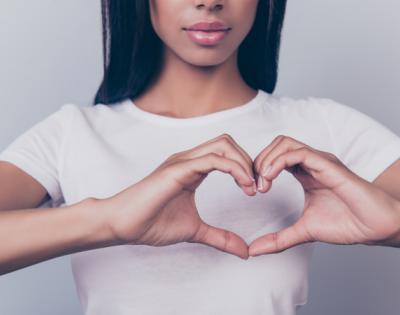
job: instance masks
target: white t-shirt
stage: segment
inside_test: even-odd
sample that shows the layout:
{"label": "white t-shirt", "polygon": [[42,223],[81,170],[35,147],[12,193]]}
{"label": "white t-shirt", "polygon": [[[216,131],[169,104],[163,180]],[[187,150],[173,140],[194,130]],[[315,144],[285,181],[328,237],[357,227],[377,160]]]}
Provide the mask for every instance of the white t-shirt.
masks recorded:
{"label": "white t-shirt", "polygon": [[[252,159],[277,136],[281,134],[290,136],[317,149],[333,153],[354,172],[368,181],[372,181],[383,171],[400,157],[400,138],[380,123],[359,111],[326,98],[297,99],[269,94],[259,89],[257,96],[241,106],[191,118],[174,118],[151,113],[140,109],[129,98],[111,105],[81,106],[68,103],[35,125],[12,142],[0,155],[0,159],[12,162],[38,180],[48,190],[53,207],[71,204],[88,197],[106,198],[115,194],[145,177],[173,153],[191,148],[223,133],[229,133],[248,153]],[[154,247],[143,245],[125,245],[102,248],[71,254],[72,269],[80,301],[86,315],[182,315],[225,315],[293,315],[297,306],[306,303],[308,295],[308,269],[314,243],[302,244],[280,253],[242,259],[201,244],[180,243],[163,247]],[[245,194],[228,174],[213,171],[196,191],[196,201],[200,216],[210,224],[234,231],[240,235],[249,243],[258,236],[281,229],[295,222],[303,210],[304,196],[301,185],[290,173],[283,171],[266,194],[258,193],[253,197]]]}

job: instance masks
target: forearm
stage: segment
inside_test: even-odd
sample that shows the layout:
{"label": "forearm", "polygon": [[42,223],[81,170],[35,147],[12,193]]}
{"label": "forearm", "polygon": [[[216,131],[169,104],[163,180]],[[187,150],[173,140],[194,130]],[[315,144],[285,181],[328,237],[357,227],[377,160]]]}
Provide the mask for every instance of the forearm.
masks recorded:
{"label": "forearm", "polygon": [[107,246],[118,245],[107,227],[107,217],[104,209],[100,207],[97,199],[86,199],[81,202],[69,206],[57,208],[40,208],[5,211],[0,211],[0,275],[46,260],[68,254]]}
{"label": "forearm", "polygon": [[400,248],[400,200],[396,199],[395,200],[395,208],[398,215],[399,220],[398,221],[398,232],[391,238],[385,241],[385,246],[395,247]]}
{"label": "forearm", "polygon": [[382,229],[382,233],[385,237],[381,238],[380,240],[376,240],[365,243],[367,245],[374,245],[400,248],[400,200],[396,199],[385,191],[380,188],[380,193],[384,194],[387,201],[388,202],[382,203],[383,210],[381,216],[387,215],[386,221],[390,217],[390,224],[383,225]]}

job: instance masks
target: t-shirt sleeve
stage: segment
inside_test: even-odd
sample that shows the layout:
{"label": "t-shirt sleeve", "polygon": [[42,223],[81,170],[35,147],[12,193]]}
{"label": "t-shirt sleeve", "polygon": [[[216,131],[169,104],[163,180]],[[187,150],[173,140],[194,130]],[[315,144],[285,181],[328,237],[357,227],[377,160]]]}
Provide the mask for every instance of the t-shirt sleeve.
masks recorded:
{"label": "t-shirt sleeve", "polygon": [[319,105],[322,105],[326,123],[329,129],[334,148],[335,154],[350,170],[367,181],[372,182],[383,172],[396,161],[400,158],[400,137],[387,127],[381,123],[364,113],[356,109],[329,99],[319,99]]}
{"label": "t-shirt sleeve", "polygon": [[58,207],[64,202],[64,199],[60,185],[59,168],[62,157],[62,150],[68,129],[71,112],[69,104],[63,104],[58,110],[35,124],[10,143],[4,150],[0,152],[0,160],[6,161],[12,163],[27,173],[38,181],[47,191],[51,199],[42,203],[39,207],[49,206]]}

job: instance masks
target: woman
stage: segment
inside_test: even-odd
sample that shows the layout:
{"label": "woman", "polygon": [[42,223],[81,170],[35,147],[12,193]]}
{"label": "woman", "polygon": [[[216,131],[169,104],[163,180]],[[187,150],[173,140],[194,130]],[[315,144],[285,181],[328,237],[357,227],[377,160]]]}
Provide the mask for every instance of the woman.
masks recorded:
{"label": "woman", "polygon": [[[37,180],[42,186],[30,182],[25,191],[36,191],[34,200],[42,200],[46,192],[51,196],[52,208],[22,210],[28,203],[19,202],[19,211],[3,211],[0,230],[9,240],[1,245],[0,266],[3,274],[46,259],[71,253],[73,271],[80,300],[86,314],[294,314],[297,306],[307,303],[308,266],[315,240],[338,244],[377,244],[395,246],[399,245],[400,207],[397,197],[370,183],[400,156],[400,139],[386,128],[362,113],[328,99],[311,98],[300,100],[272,95],[276,82],[280,33],[284,17],[285,1],[242,0],[210,1],[190,0],[116,1],[103,1],[105,75],[92,107],[84,108],[74,104],[67,104],[15,140],[0,156],[3,161],[0,179],[6,180],[6,173],[25,177],[9,164],[14,164]],[[0,203],[5,210],[17,209],[14,194]],[[271,173],[262,176],[271,164]],[[64,202],[67,206],[54,210]]]}

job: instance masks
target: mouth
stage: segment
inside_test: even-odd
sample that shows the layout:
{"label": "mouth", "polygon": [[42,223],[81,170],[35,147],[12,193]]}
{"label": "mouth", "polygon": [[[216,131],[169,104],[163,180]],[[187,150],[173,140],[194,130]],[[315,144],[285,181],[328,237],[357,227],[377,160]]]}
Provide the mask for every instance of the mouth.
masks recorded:
{"label": "mouth", "polygon": [[188,31],[196,31],[209,32],[226,31],[230,30],[232,28],[228,28],[228,27],[226,28],[213,28],[215,29],[211,28],[182,28],[183,30]]}
{"label": "mouth", "polygon": [[200,21],[193,24],[188,27],[183,27],[182,30],[184,30],[188,36],[194,43],[202,45],[215,45],[222,41],[227,35],[231,28],[227,25],[221,20],[208,21],[204,20],[205,21]]}
{"label": "mouth", "polygon": [[227,35],[229,31],[229,29],[225,30],[200,30],[184,29],[190,39],[195,43],[203,45],[215,45],[222,41]]}
{"label": "mouth", "polygon": [[202,21],[195,23],[188,27],[183,28],[184,30],[197,31],[226,31],[230,29],[223,21],[217,20],[213,20],[215,21]]}

